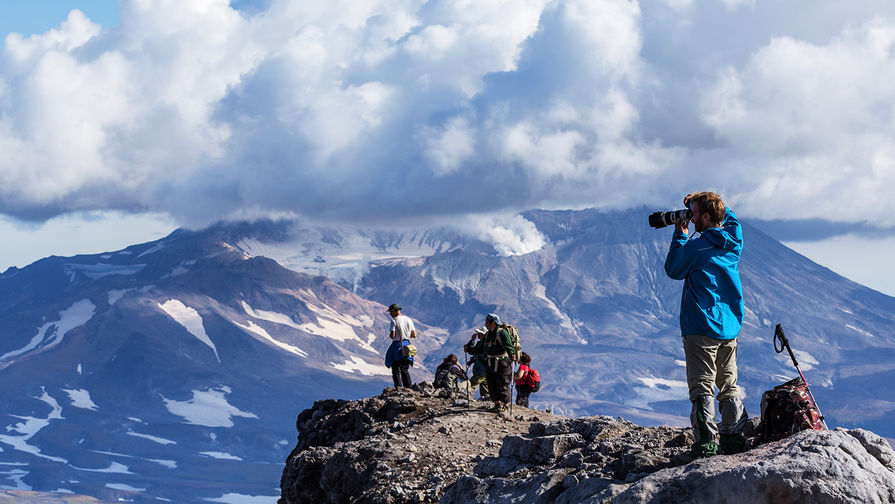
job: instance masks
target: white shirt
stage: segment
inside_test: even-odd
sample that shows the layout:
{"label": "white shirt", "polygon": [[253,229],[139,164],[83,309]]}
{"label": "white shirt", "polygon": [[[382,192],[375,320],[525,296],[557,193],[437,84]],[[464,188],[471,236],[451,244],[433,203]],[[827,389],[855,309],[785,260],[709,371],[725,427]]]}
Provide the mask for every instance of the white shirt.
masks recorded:
{"label": "white shirt", "polygon": [[411,319],[404,315],[399,315],[391,320],[389,334],[394,333],[393,340],[410,339],[411,332],[415,331],[415,327]]}

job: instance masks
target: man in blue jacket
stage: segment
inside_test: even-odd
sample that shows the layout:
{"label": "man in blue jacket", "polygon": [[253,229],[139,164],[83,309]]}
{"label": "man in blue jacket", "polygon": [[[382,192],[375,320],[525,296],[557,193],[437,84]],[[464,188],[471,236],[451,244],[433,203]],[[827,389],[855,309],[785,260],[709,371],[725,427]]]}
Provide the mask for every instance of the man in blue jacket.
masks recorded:
{"label": "man in blue jacket", "polygon": [[[700,192],[687,195],[683,202],[692,212],[692,221],[698,237],[688,239],[689,221],[677,222],[665,264],[666,273],[671,278],[684,281],[681,304],[680,321],[690,399],[692,403],[691,420],[696,440],[692,452],[694,456],[703,457],[718,454],[719,448],[714,436],[720,431],[720,453],[741,452],[745,444],[742,429],[748,417],[743,406],[737,384],[737,338],[743,322],[743,297],[738,265],[743,246],[742,230],[736,216],[724,203],[718,193]],[[721,417],[720,429],[715,421],[714,385],[720,389],[717,396]]]}

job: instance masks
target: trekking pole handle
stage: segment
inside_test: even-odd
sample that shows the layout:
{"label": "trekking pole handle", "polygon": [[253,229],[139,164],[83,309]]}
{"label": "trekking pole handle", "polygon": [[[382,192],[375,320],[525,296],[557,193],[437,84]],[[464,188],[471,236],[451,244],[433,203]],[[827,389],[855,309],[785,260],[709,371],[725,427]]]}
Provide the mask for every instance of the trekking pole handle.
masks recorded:
{"label": "trekking pole handle", "polygon": [[[788,352],[793,362],[797,369],[799,365],[786,337],[781,324],[777,324],[775,329],[774,340],[774,348],[777,353],[782,353],[784,347]],[[778,339],[780,342],[780,348],[778,348],[777,343]]]}
{"label": "trekking pole handle", "polygon": [[[784,347],[786,348],[802,380],[805,384],[806,390],[815,406],[823,426],[825,429],[829,430],[824,417],[819,408],[811,390],[800,369],[797,361],[786,337],[781,324],[777,324],[775,329],[774,340],[774,348],[777,353],[782,353]],[[781,347],[779,349],[776,342],[780,340]]]}

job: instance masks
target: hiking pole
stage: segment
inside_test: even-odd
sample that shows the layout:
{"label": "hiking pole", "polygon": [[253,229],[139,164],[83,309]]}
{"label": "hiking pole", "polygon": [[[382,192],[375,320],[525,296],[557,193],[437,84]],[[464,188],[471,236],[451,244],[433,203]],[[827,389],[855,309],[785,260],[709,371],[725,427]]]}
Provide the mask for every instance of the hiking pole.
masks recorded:
{"label": "hiking pole", "polygon": [[515,363],[511,360],[511,368],[513,371],[511,377],[511,392],[509,400],[510,401],[509,408],[511,419],[513,416],[513,405],[514,401],[513,396],[513,392],[515,388],[515,376],[516,372],[515,367]]}
{"label": "hiking pole", "polygon": [[[774,342],[774,348],[777,353],[782,353],[784,348],[788,351],[789,355],[801,378],[805,384],[806,390],[818,411],[821,422],[825,429],[829,430],[828,426],[826,425],[824,416],[821,412],[804,376],[799,367],[799,365],[786,337],[781,324],[777,324],[775,330],[773,344]],[[780,346],[778,349],[778,339],[780,342]]]}
{"label": "hiking pole", "polygon": [[470,410],[469,393],[471,378],[468,377],[469,367],[469,361],[468,354],[466,350],[466,346],[464,346],[464,359],[465,365],[464,374],[468,376],[465,384],[467,405],[467,410]]}

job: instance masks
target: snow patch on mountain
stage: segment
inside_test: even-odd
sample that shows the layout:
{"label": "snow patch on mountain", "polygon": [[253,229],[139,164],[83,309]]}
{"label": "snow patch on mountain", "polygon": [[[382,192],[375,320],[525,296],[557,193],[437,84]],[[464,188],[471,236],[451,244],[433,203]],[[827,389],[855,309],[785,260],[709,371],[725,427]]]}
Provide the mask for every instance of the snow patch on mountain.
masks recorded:
{"label": "snow patch on mountain", "polygon": [[74,303],[68,308],[59,313],[59,320],[48,322],[37,328],[37,334],[25,347],[12,351],[0,356],[0,362],[26,353],[37,348],[48,349],[58,345],[69,331],[85,324],[94,316],[96,307],[90,300],[86,299]]}
{"label": "snow patch on mountain", "polygon": [[159,459],[143,459],[157,464],[158,464],[169,469],[177,469],[177,462],[173,460]]}
{"label": "snow patch on mountain", "polygon": [[152,247],[143,252],[137,256],[138,259],[143,256],[157,252],[165,248],[165,244],[161,242],[159,242]]}
{"label": "snow patch on mountain", "polygon": [[339,370],[349,372],[355,372],[355,371],[367,376],[389,375],[392,373],[384,367],[384,363],[382,366],[371,364],[356,356],[350,356],[350,358],[340,365],[331,361],[330,365]]}
{"label": "snow patch on mountain", "polygon": [[136,474],[130,471],[130,467],[125,465],[118,462],[112,461],[107,468],[95,469],[72,466],[75,469],[82,471],[98,473],[121,474]]}
{"label": "snow patch on mountain", "polygon": [[236,321],[231,321],[237,326],[243,329],[259,336],[264,340],[280,348],[302,357],[308,357],[308,353],[295,346],[281,342],[274,338],[263,328],[251,321],[247,321],[248,325],[243,325]]}
{"label": "snow patch on mountain", "polygon": [[226,504],[270,504],[278,496],[257,496],[234,493],[226,493],[217,498],[205,498],[204,501]]}
{"label": "snow patch on mountain", "polygon": [[128,289],[114,289],[109,291],[108,296],[108,304],[111,306],[115,304],[119,300],[127,293],[136,289],[132,288]]}
{"label": "snow patch on mountain", "polygon": [[64,271],[72,283],[75,279],[78,272],[94,280],[97,280],[104,277],[112,275],[120,275],[125,276],[137,274],[146,267],[146,264],[120,265],[104,263],[90,264],[82,264],[68,263],[64,265]]}
{"label": "snow patch on mountain", "polygon": [[875,338],[876,336],[875,334],[859,328],[851,324],[845,324],[845,327],[850,329],[858,333],[871,338]]}
{"label": "snow patch on mountain", "polygon": [[35,398],[49,405],[51,409],[46,418],[38,418],[27,416],[9,415],[24,421],[13,425],[5,427],[6,432],[16,432],[23,435],[19,436],[5,434],[0,436],[0,442],[7,444],[17,450],[50,460],[67,464],[69,462],[62,458],[44,455],[38,447],[28,444],[28,441],[44,428],[50,425],[51,421],[64,419],[61,414],[62,409],[56,400],[43,389],[41,397]]}
{"label": "snow patch on mountain", "polygon": [[401,260],[430,256],[453,246],[448,243],[442,243],[437,247],[420,239],[401,239],[397,242],[383,243],[373,234],[358,230],[348,228],[330,232],[325,237],[319,232],[307,230],[287,241],[265,243],[253,238],[245,238],[237,243],[237,249],[250,256],[264,256],[275,260],[288,269],[309,274],[325,276],[335,281],[356,285],[368,270],[370,264],[393,260]]}
{"label": "snow patch on mountain", "polygon": [[91,400],[89,392],[83,389],[63,389],[69,396],[72,406],[83,409],[94,410],[94,411],[98,410],[98,406]]}
{"label": "snow patch on mountain", "polygon": [[[0,471],[0,475],[4,475],[6,476],[5,480],[12,482],[12,484],[5,484],[1,486],[6,489],[30,491],[33,490],[31,486],[24,483],[23,479],[31,473],[21,469],[12,469],[8,471]],[[5,464],[0,464],[1,465],[24,465],[22,464]]]}
{"label": "snow patch on mountain", "polygon": [[183,261],[176,266],[168,273],[161,277],[163,279],[173,278],[190,272],[189,267],[195,265],[197,262],[197,260],[189,260],[187,261]]}
{"label": "snow patch on mountain", "polygon": [[182,302],[176,299],[170,299],[162,303],[157,304],[162,310],[186,329],[190,333],[213,350],[216,358],[220,363],[221,361],[216,348],[214,344],[206,333],[201,315],[194,309],[187,306]]}
{"label": "snow patch on mountain", "polygon": [[[121,457],[131,459],[135,459],[143,461],[147,461],[158,464],[169,469],[173,469],[177,467],[176,461],[161,459],[149,459],[137,456],[107,451],[95,450],[89,450],[95,453],[117,457]],[[119,471],[111,471],[107,470],[88,470],[94,472],[121,472]],[[82,469],[71,466],[72,467],[81,470],[86,470],[88,469]],[[130,469],[126,466],[121,466],[124,467],[128,470]]]}
{"label": "snow patch on mountain", "polygon": [[240,461],[243,459],[241,458],[227,453],[221,452],[205,451],[207,452],[200,452],[201,456],[202,454],[211,458],[222,460],[229,460]]}
{"label": "snow patch on mountain", "polygon": [[147,434],[129,431],[125,434],[132,436],[145,439],[164,445],[175,445],[178,444],[174,441],[167,439]]}
{"label": "snow patch on mountain", "polygon": [[[356,317],[343,314],[329,306],[324,304],[307,304],[308,309],[318,315],[318,329],[323,331],[320,335],[341,341],[345,341],[351,339],[356,339],[364,349],[374,353],[379,353],[368,344],[375,336],[368,333],[372,337],[367,340],[361,339],[356,333],[354,328],[367,328],[372,327],[374,321],[369,315],[361,315]],[[312,330],[307,331],[315,334]],[[313,292],[308,294],[314,296]]]}
{"label": "snow patch on mountain", "polygon": [[813,356],[808,353],[804,351],[797,350],[793,350],[793,354],[794,353],[803,371],[812,369],[814,365],[818,365],[820,363]]}
{"label": "snow patch on mountain", "polygon": [[114,483],[108,483],[104,486],[110,489],[123,491],[134,492],[145,492],[147,488],[140,488],[131,486],[126,484]]}
{"label": "snow patch on mountain", "polygon": [[689,398],[689,390],[686,381],[673,380],[651,377],[639,377],[635,379],[645,386],[631,388],[638,395],[624,403],[628,405],[645,409],[652,410],[650,403],[671,400],[680,400]]}
{"label": "snow patch on mountain", "polygon": [[301,325],[296,323],[290,316],[277,312],[253,309],[247,302],[242,301],[242,306],[246,314],[254,318],[287,326],[299,330],[303,330]]}
{"label": "snow patch on mountain", "polygon": [[309,334],[320,336],[339,341],[355,340],[363,348],[374,353],[379,353],[370,346],[369,340],[362,339],[355,333],[355,327],[370,327],[373,322],[371,318],[364,316],[357,318],[342,314],[325,305],[319,306],[309,303],[305,304],[308,309],[318,315],[316,324],[310,323],[297,324],[290,316],[281,313],[254,309],[246,302],[242,301],[243,308],[248,315],[254,318],[287,326]]}
{"label": "snow patch on mountain", "polygon": [[[571,319],[564,313],[558,307],[547,295],[546,288],[543,284],[536,284],[530,293],[537,298],[545,302],[547,308],[551,310],[560,321],[560,325],[570,333],[576,333],[575,329]],[[587,341],[582,338],[577,341],[582,344],[587,344]]]}
{"label": "snow patch on mountain", "polygon": [[233,427],[232,417],[259,418],[255,414],[242,411],[228,403],[225,396],[233,391],[228,386],[222,386],[215,389],[202,390],[192,390],[192,399],[185,401],[177,401],[162,397],[169,412],[185,419],[186,423],[211,427]]}

